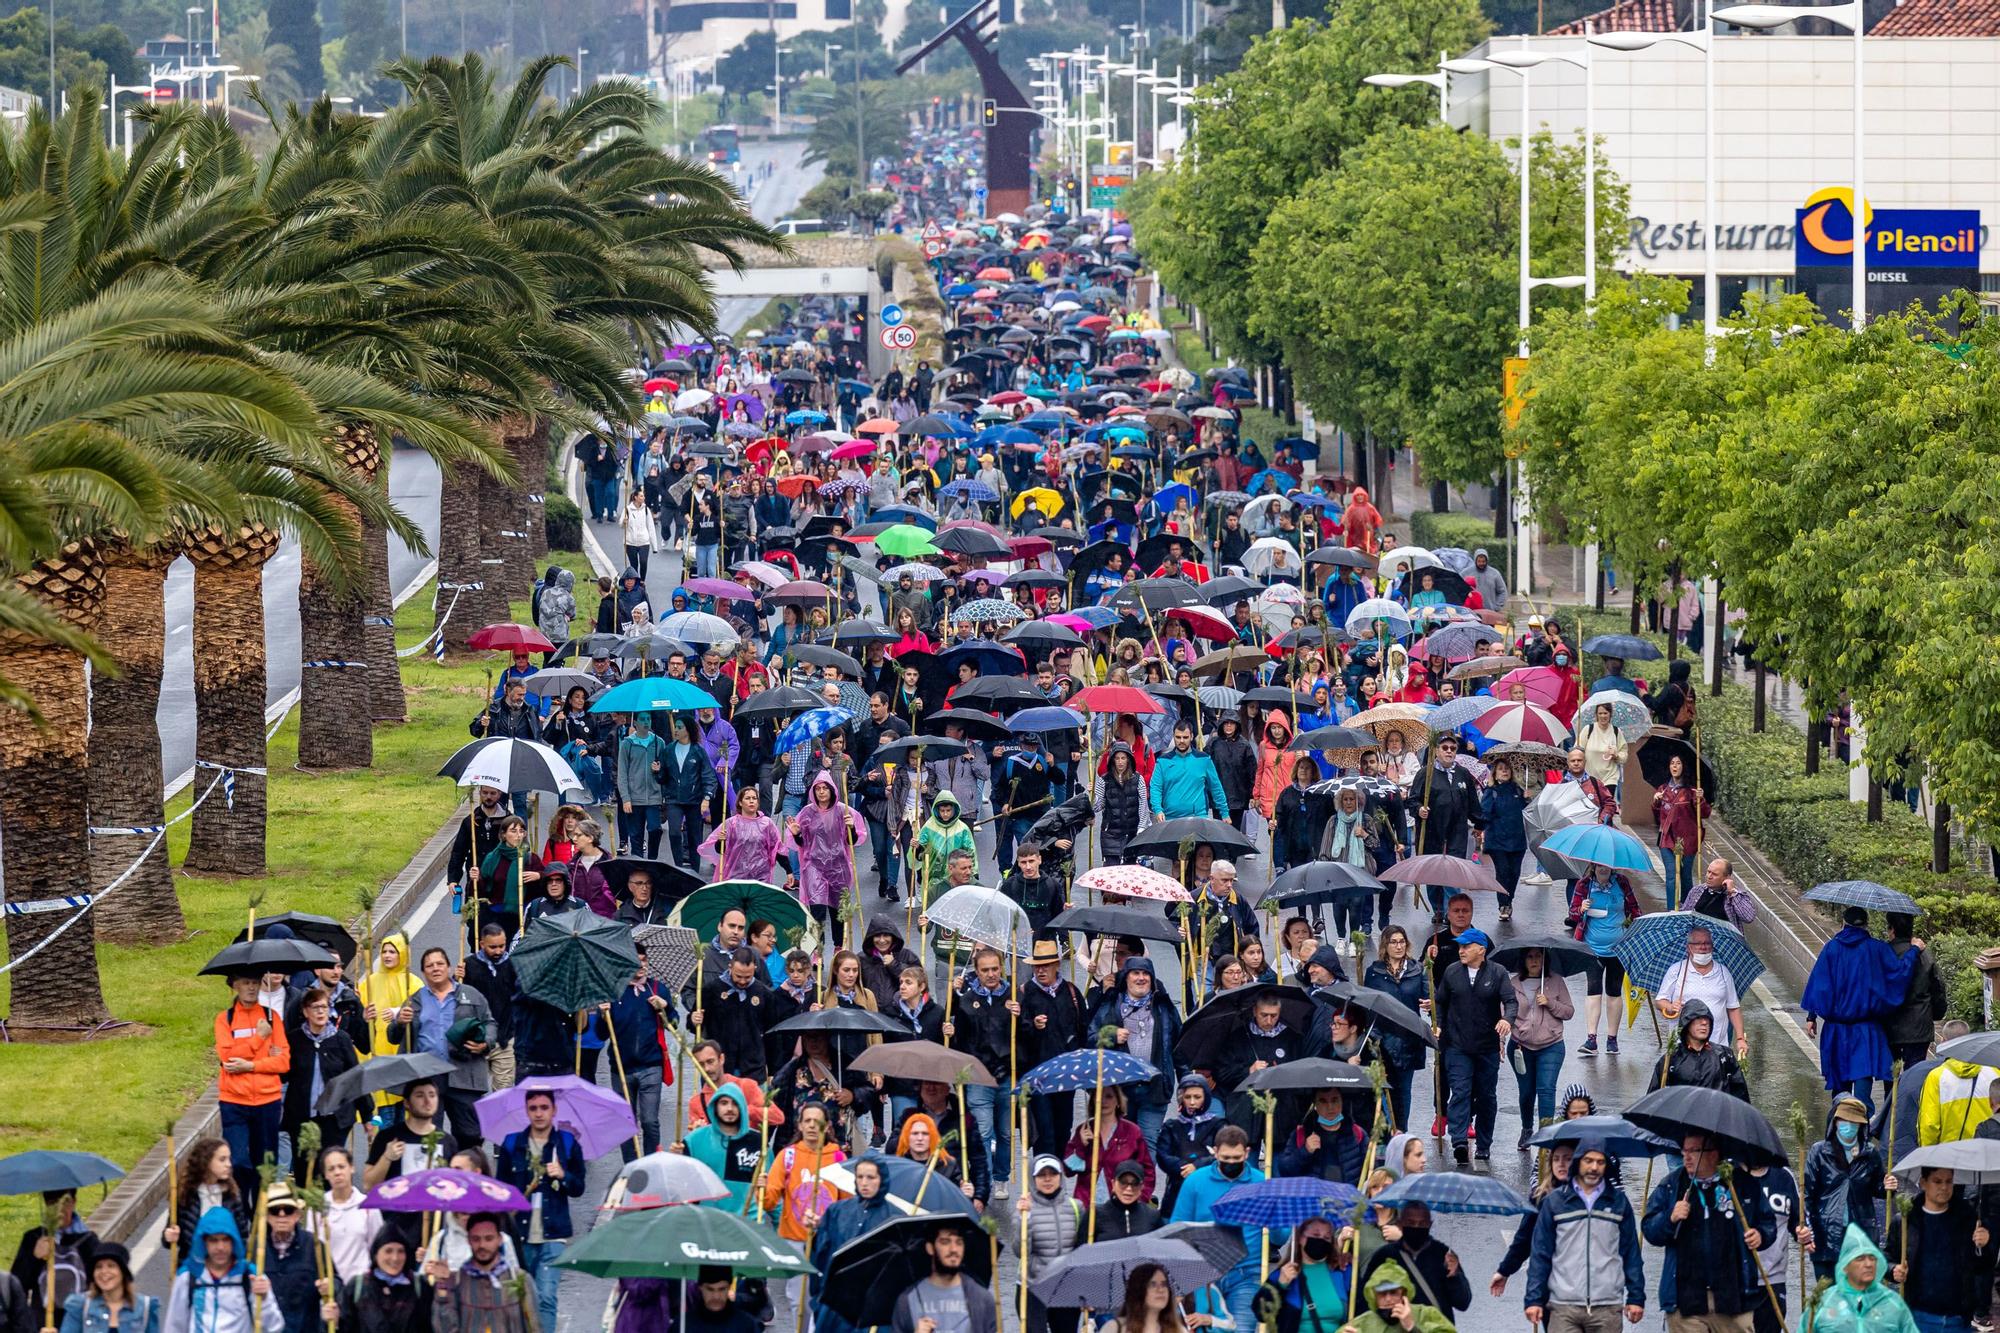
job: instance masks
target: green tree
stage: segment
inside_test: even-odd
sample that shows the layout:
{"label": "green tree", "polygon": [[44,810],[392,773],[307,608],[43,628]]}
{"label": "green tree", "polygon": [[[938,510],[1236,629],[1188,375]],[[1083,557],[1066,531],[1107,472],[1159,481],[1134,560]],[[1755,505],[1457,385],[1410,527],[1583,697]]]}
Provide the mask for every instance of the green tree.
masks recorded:
{"label": "green tree", "polygon": [[805,161],[823,163],[829,172],[858,180],[864,176],[866,163],[857,161],[857,151],[871,161],[880,155],[899,160],[908,140],[910,95],[896,84],[862,84],[799,97],[798,110],[815,118],[809,133]]}
{"label": "green tree", "polygon": [[287,44],[271,39],[270,15],[261,13],[252,15],[234,27],[230,33],[229,52],[230,62],[240,66],[245,73],[257,75],[255,93],[266,102],[276,105],[295,99],[301,94],[294,73],[294,52]]}
{"label": "green tree", "polygon": [[[267,11],[269,40],[274,46],[284,48],[281,57],[275,49],[271,53],[271,64],[288,74],[294,90],[291,95],[310,100],[318,97],[324,86],[322,63],[322,37],[318,13],[318,0],[271,0]],[[240,26],[232,40],[231,58],[243,63],[242,54],[235,48],[243,43]]]}
{"label": "green tree", "polygon": [[[56,26],[56,87],[60,91],[85,85],[103,90],[108,74],[127,84],[136,82],[137,72],[133,55],[134,41],[109,23],[83,29],[66,17],[59,17]],[[24,7],[0,20],[0,83],[46,97],[50,78],[47,15],[42,8]]]}
{"label": "green tree", "polygon": [[774,51],[772,34],[767,27],[753,30],[716,63],[714,81],[727,92],[741,99],[768,89],[774,72]]}

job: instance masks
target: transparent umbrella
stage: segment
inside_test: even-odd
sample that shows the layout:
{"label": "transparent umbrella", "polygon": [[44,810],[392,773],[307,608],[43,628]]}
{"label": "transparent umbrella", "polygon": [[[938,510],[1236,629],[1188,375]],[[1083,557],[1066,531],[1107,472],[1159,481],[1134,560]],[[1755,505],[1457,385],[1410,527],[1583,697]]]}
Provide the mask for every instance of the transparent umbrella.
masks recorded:
{"label": "transparent umbrella", "polygon": [[948,890],[931,902],[925,914],[933,925],[974,943],[1026,955],[1032,946],[1033,930],[1026,914],[1018,904],[995,889],[969,885]]}
{"label": "transparent umbrella", "polygon": [[1557,783],[1544,786],[1522,813],[1529,851],[1549,875],[1571,880],[1589,873],[1589,866],[1543,850],[1547,840],[1560,829],[1578,824],[1595,822],[1598,817],[1598,806],[1577,784]]}

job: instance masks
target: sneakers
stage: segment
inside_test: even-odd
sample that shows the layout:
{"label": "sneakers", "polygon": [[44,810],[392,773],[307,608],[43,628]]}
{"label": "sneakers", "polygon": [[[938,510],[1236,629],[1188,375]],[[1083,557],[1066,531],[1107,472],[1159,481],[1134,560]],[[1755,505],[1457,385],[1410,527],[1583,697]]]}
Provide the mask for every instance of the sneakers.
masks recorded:
{"label": "sneakers", "polygon": [[1004,1181],[994,1181],[991,1186],[989,1202],[996,1204],[1003,1203],[1008,1199],[1008,1183]]}
{"label": "sneakers", "polygon": [[1619,1053],[1618,1038],[1614,1035],[1607,1037],[1605,1049],[1607,1054],[1614,1055]]}
{"label": "sneakers", "polygon": [[[1596,1036],[1592,1033],[1579,1049],[1579,1055],[1586,1057],[1595,1057],[1599,1050]],[[1615,1050],[1615,1037],[1611,1040]]]}
{"label": "sneakers", "polygon": [[1453,1148],[1454,1159],[1457,1165],[1463,1166],[1467,1164],[1470,1156],[1468,1144],[1462,1140],[1455,1143]]}
{"label": "sneakers", "polygon": [[1498,910],[1498,919],[1502,922],[1509,922],[1512,918],[1512,910],[1510,905],[1501,905]]}
{"label": "sneakers", "polygon": [[1517,1143],[1517,1151],[1526,1152],[1529,1147],[1529,1142],[1533,1131],[1531,1126],[1524,1124],[1520,1132]]}
{"label": "sneakers", "polygon": [[1481,1146],[1477,1151],[1474,1158],[1478,1162],[1491,1162],[1491,1153],[1490,1148]]}

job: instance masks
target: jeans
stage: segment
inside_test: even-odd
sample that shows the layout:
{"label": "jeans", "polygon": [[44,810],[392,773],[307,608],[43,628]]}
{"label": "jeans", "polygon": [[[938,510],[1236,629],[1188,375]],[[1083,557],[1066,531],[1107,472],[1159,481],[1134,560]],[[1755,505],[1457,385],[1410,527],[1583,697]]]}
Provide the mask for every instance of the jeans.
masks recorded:
{"label": "jeans", "polygon": [[618,503],[618,480],[616,476],[601,478],[587,475],[585,481],[587,498],[593,521],[611,522],[616,520]]}
{"label": "jeans", "polygon": [[268,1154],[275,1161],[280,1150],[281,1101],[275,1100],[263,1105],[253,1106],[224,1101],[219,1104],[221,1135],[230,1148],[237,1183],[245,1198],[253,1198],[260,1185],[258,1169]]}
{"label": "jeans", "polygon": [[1447,1049],[1443,1053],[1448,1091],[1447,1118],[1449,1136],[1458,1145],[1466,1142],[1468,1127],[1476,1124],[1478,1145],[1482,1154],[1490,1153],[1496,1108],[1496,1096],[1500,1057],[1498,1050],[1476,1053]]}
{"label": "jeans", "polygon": [[1398,1130],[1407,1130],[1410,1122],[1411,1092],[1416,1070],[1388,1067],[1386,1071],[1387,1091],[1395,1125]]}
{"label": "jeans", "polygon": [[1538,1050],[1515,1046],[1525,1064],[1526,1073],[1515,1073],[1524,1130],[1530,1130],[1539,1122],[1549,1122],[1556,1118],[1556,1101],[1558,1080],[1566,1053],[1566,1044],[1560,1039],[1551,1046]]}
{"label": "jeans", "polygon": [[1501,885],[1500,906],[1511,907],[1517,887],[1524,856],[1523,851],[1489,851],[1494,864],[1495,877]]}
{"label": "jeans", "polygon": [[565,1239],[554,1239],[536,1243],[526,1243],[520,1248],[524,1273],[533,1281],[536,1292],[538,1317],[541,1329],[552,1329],[556,1327],[558,1289],[562,1273],[555,1265],[555,1261],[562,1256],[569,1242]]}
{"label": "jeans", "polygon": [[1001,1077],[997,1087],[966,1086],[965,1091],[966,1106],[975,1130],[987,1146],[993,1184],[1002,1185],[1010,1180],[1013,1161],[1013,1088],[1010,1081]]}
{"label": "jeans", "polygon": [[1843,1094],[1851,1095],[1861,1100],[1868,1109],[1872,1117],[1874,1109],[1872,1098],[1872,1091],[1874,1082],[1872,1078],[1865,1077],[1854,1080],[1851,1084],[1832,1090],[1835,1096]]}
{"label": "jeans", "polygon": [[633,856],[651,859],[656,857],[662,830],[662,806],[633,803],[630,811],[620,810],[619,818],[621,839]]}
{"label": "jeans", "polygon": [[1692,891],[1695,867],[1693,854],[1678,854],[1670,847],[1663,847],[1659,848],[1663,863],[1665,885],[1667,896],[1667,911],[1679,910],[1679,905],[1687,900]]}
{"label": "jeans", "polygon": [[[1248,1330],[1257,1327],[1254,1305],[1255,1296],[1262,1285],[1259,1275],[1260,1242],[1258,1238],[1251,1235],[1252,1228],[1244,1227],[1242,1233],[1248,1247],[1248,1257],[1227,1271],[1217,1284],[1221,1289],[1224,1301],[1238,1330]],[[1273,1251],[1275,1256],[1278,1238],[1274,1238]]]}
{"label": "jeans", "polygon": [[1928,1313],[1912,1310],[1911,1315],[1921,1333],[1968,1333],[1971,1326],[1969,1320],[1958,1316]]}
{"label": "jeans", "polygon": [[1156,1142],[1166,1115],[1166,1106],[1153,1100],[1147,1092],[1128,1090],[1128,1116],[1139,1126],[1145,1142],[1149,1147]]}
{"label": "jeans", "polygon": [[1031,816],[1010,816],[996,820],[995,842],[997,862],[1002,874],[1013,868],[1014,849],[1018,842],[1025,840],[1035,821]]}
{"label": "jeans", "polygon": [[719,545],[715,543],[694,545],[695,571],[697,577],[712,578],[717,576]]}
{"label": "jeans", "polygon": [[627,566],[637,571],[643,584],[647,572],[647,564],[650,546],[646,544],[635,545],[626,544],[624,549]]}
{"label": "jeans", "polygon": [[[626,1070],[628,1101],[640,1126],[640,1148],[646,1155],[657,1151],[660,1143],[660,1109],[664,1077],[664,1066],[650,1065]],[[637,1155],[632,1141],[628,1139],[620,1146],[623,1160],[630,1163]]]}
{"label": "jeans", "polygon": [[1045,1154],[1061,1158],[1072,1131],[1075,1118],[1076,1093],[1072,1092],[1033,1095],[1030,1104],[1031,1151],[1038,1155]]}
{"label": "jeans", "polygon": [[883,896],[894,894],[900,881],[899,849],[885,822],[871,818],[867,820],[870,846]]}
{"label": "jeans", "polygon": [[665,825],[671,854],[677,863],[691,869],[699,869],[695,851],[700,844],[703,827],[701,804],[674,803],[665,806]]}

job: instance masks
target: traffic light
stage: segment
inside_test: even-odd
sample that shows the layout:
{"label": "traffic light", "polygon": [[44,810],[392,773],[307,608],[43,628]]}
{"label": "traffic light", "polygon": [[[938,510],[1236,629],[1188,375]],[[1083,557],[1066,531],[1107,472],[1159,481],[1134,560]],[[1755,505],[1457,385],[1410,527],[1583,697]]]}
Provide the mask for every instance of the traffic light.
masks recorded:
{"label": "traffic light", "polygon": [[983,99],[981,104],[982,122],[985,127],[995,127],[998,122],[998,109],[996,99]]}

